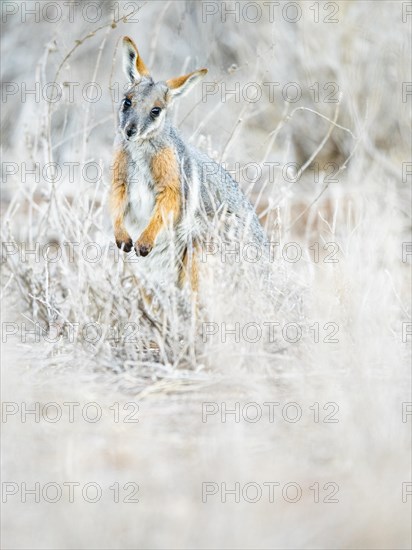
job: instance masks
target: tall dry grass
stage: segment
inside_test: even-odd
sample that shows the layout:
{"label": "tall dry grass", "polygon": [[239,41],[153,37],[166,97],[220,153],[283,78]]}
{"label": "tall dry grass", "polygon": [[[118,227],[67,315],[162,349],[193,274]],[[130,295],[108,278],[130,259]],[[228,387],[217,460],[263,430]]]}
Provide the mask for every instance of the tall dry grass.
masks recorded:
{"label": "tall dry grass", "polygon": [[[282,3],[271,24],[266,11],[259,22],[222,20],[222,4],[179,2],[142,2],[137,22],[119,20],[126,5],[103,2],[101,19],[94,24],[84,20],[77,6],[73,23],[40,21],[19,22],[21,12],[9,18],[2,36],[2,82],[17,82],[20,90],[3,104],[2,161],[17,164],[17,173],[9,175],[3,162],[3,329],[2,402],[16,404],[18,412],[3,416],[3,481],[17,483],[20,490],[3,504],[3,547],[16,548],[407,548],[410,544],[410,499],[402,500],[402,489],[410,480],[410,416],[401,417],[410,398],[410,263],[403,244],[410,242],[410,181],[402,171],[410,160],[410,96],[402,102],[402,82],[410,82],[410,33],[402,18],[403,2],[338,2],[337,23],[324,22],[331,9],[319,2],[319,22],[314,21],[313,3],[301,2],[302,18],[294,24],[281,17]],[[160,313],[144,305],[136,264],[116,253],[106,206],[116,109],[108,89],[124,85],[117,44],[123,34],[132,35],[156,78],[165,78],[208,65],[209,96],[200,88],[176,107],[175,119],[185,137],[231,169],[256,206],[271,241],[279,243],[264,280],[251,262],[223,262],[217,253],[201,265],[201,302],[197,324],[188,297],[173,288],[158,292],[156,298],[163,306]],[[93,505],[79,496],[72,502],[21,501],[21,485],[73,482],[101,484],[103,499]],[[80,413],[71,424],[66,413],[57,423],[20,417],[24,405],[55,403],[98,403],[104,413],[99,423],[86,422]],[[64,99],[55,103],[20,96],[22,84],[54,82],[77,82],[79,91],[92,80],[102,88],[102,99],[92,104],[77,93],[71,103],[66,83]],[[265,493],[257,503],[221,499],[221,483],[281,483],[272,503]],[[267,412],[264,402],[279,402],[273,423],[265,413],[260,421],[221,419],[221,409],[255,403]],[[235,89],[237,81],[242,91],[249,82],[261,84],[262,98],[254,103],[230,96],[223,102],[222,89]],[[139,503],[113,502],[112,484],[138,483]],[[303,492],[300,501],[292,504],[280,495],[286,483],[298,483]],[[237,328],[251,323],[263,331],[256,343],[253,332],[223,337],[224,328]],[[286,102],[280,91],[291,82],[298,83],[303,95],[296,103]],[[287,403],[296,403],[303,415],[294,423],[281,416]],[[127,402],[139,404],[138,423],[124,423]],[[323,503],[326,482],[338,485],[337,503]],[[237,164],[257,163],[263,170],[255,182]],[[281,332],[289,322],[303,327],[297,343]],[[303,255],[296,263],[284,259],[290,243],[297,243]],[[219,493],[202,502],[203,483],[219,483]],[[284,166],[293,161],[305,169],[296,183]],[[42,169],[53,161],[64,169],[54,180]],[[205,402],[220,410],[204,420]],[[113,422],[113,403],[119,403],[121,421]],[[102,257],[93,262],[92,243],[97,243]],[[314,484],[320,485],[321,502],[314,502]],[[39,165],[39,178],[23,172]],[[332,328],[337,328],[336,342],[327,342]],[[76,163],[73,182],[66,163]],[[337,423],[322,422],[331,410]],[[271,99],[267,82],[278,82]],[[332,90],[337,104],[324,101]],[[100,177],[93,178],[92,167],[100,166]],[[269,337],[268,323],[279,323]],[[321,421],[313,421],[317,402]],[[219,11],[205,18],[205,8]],[[267,163],[277,163],[272,177]]]}

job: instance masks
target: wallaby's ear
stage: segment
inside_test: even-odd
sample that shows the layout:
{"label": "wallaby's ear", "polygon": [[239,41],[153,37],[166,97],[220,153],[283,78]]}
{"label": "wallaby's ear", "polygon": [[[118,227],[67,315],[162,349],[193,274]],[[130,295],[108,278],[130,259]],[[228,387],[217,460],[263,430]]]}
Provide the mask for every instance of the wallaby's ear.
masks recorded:
{"label": "wallaby's ear", "polygon": [[176,97],[184,95],[208,72],[207,69],[202,69],[193,72],[186,75],[182,76],[172,79],[167,80],[166,83],[169,88],[169,92],[172,97]]}
{"label": "wallaby's ear", "polygon": [[127,76],[131,82],[135,82],[139,80],[144,76],[150,76],[149,70],[148,70],[140,56],[137,48],[133,40],[126,36],[123,39],[123,68]]}

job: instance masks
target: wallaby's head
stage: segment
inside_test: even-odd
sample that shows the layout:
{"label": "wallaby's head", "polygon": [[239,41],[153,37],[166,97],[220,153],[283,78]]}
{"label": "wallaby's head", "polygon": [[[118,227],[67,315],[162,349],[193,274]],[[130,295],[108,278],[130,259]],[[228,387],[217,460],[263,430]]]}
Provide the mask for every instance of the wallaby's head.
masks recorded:
{"label": "wallaby's head", "polygon": [[133,141],[140,139],[151,139],[161,132],[164,126],[167,114],[175,98],[183,95],[188,91],[207,73],[207,69],[202,69],[177,78],[157,82],[153,80],[134,43],[129,37],[123,37],[123,67],[130,82],[130,86],[125,94],[119,109],[119,116],[120,128],[126,140]]}

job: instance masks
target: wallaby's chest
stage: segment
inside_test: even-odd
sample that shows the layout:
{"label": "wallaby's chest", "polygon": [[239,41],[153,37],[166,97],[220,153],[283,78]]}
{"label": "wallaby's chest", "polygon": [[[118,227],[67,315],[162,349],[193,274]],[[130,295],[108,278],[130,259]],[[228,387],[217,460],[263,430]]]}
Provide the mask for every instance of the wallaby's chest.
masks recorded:
{"label": "wallaby's chest", "polygon": [[152,173],[151,174],[150,158],[144,152],[137,149],[129,151],[128,182],[127,180],[128,202],[128,222],[135,226],[135,230],[143,230],[146,226],[152,214],[155,202],[155,190]]}
{"label": "wallaby's chest", "polygon": [[[127,187],[128,199],[127,212],[125,218],[125,227],[135,242],[147,227],[152,216],[155,205],[156,190],[151,167],[151,158],[146,151],[136,148],[129,152],[129,160],[127,174]],[[141,276],[146,277],[160,285],[175,284],[177,275],[176,260],[177,255],[181,254],[179,247],[170,247],[169,236],[161,232],[156,240],[156,245],[147,257],[138,258],[136,267]]]}

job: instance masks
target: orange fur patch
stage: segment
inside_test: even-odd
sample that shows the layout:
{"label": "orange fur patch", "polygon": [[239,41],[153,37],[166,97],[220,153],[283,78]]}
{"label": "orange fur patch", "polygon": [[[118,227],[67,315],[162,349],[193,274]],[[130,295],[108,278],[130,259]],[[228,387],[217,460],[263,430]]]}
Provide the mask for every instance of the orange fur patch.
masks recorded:
{"label": "orange fur patch", "polygon": [[179,277],[179,285],[181,289],[187,280],[189,281],[193,292],[197,292],[199,285],[199,280],[198,261],[197,256],[198,250],[197,246],[194,246],[192,254],[190,254],[187,248],[185,249],[182,260],[182,264],[180,268]]}
{"label": "orange fur patch", "polygon": [[142,59],[134,42],[131,38],[126,36],[125,38],[124,36],[124,42],[127,42],[136,52],[136,57],[137,55],[135,62],[138,73],[143,76],[148,76],[151,74],[150,73]]}
{"label": "orange fur patch", "polygon": [[180,87],[193,75],[197,73],[207,74],[207,69],[200,69],[202,70],[192,72],[186,75],[181,76],[176,78],[167,80],[166,83],[170,89],[175,89]]}
{"label": "orange fur patch", "polygon": [[179,216],[181,208],[181,196],[179,171],[175,153],[172,148],[165,148],[152,159],[151,169],[157,193],[156,195],[154,211],[148,225],[138,240],[138,244],[141,246],[153,247],[156,238],[162,228],[168,223],[175,223]]}
{"label": "orange fur patch", "polygon": [[112,184],[110,192],[109,203],[114,229],[115,237],[117,241],[127,242],[130,238],[124,226],[124,220],[127,204],[127,191],[126,187],[127,179],[127,173],[128,157],[126,151],[120,150],[115,153],[113,165],[113,171]]}

